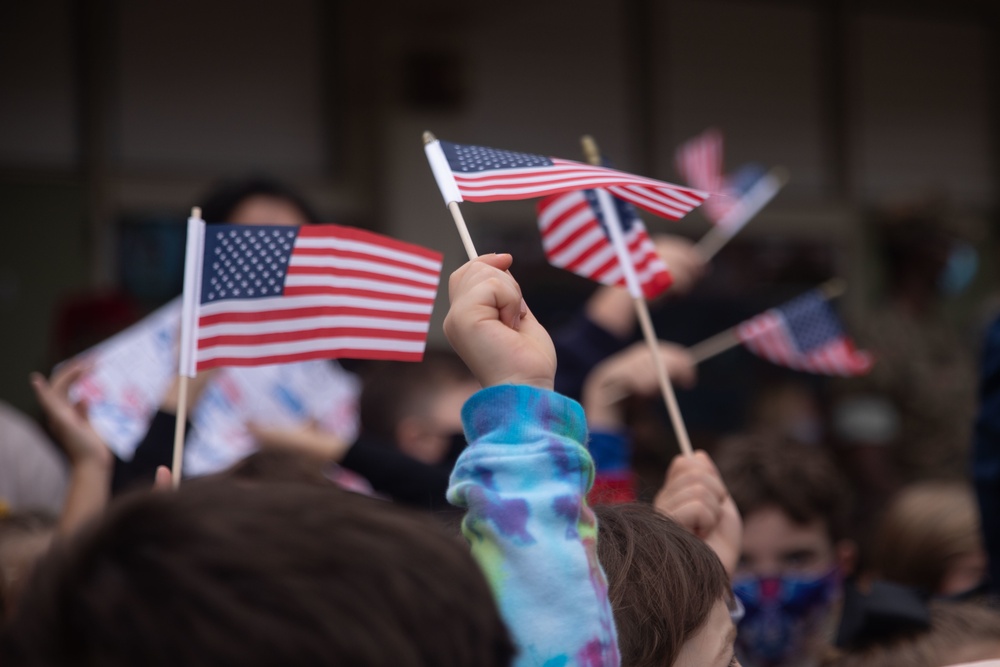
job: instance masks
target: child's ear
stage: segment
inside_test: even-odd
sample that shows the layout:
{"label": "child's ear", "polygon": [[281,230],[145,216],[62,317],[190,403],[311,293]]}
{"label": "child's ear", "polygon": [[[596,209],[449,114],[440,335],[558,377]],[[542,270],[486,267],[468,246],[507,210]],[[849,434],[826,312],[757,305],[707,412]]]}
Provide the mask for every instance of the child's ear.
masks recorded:
{"label": "child's ear", "polygon": [[858,548],[857,544],[854,540],[846,539],[841,539],[834,544],[834,551],[836,563],[844,577],[848,577],[853,574],[858,565]]}

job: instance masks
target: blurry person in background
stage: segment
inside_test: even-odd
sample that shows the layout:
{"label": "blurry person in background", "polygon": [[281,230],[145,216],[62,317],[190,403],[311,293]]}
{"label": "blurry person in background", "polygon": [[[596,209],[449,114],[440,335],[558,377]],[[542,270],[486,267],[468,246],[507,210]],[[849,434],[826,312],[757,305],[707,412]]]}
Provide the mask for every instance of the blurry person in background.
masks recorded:
{"label": "blurry person in background", "polygon": [[858,344],[874,353],[876,361],[870,375],[842,383],[843,395],[833,408],[834,427],[866,496],[866,507],[882,505],[901,484],[928,479],[963,479],[967,474],[970,433],[974,411],[975,379],[969,347],[941,311],[945,300],[959,294],[974,277],[977,261],[974,249],[951,231],[936,210],[924,208],[883,214],[874,220],[879,256],[885,276],[885,298],[858,323]]}
{"label": "blurry person in background", "polygon": [[987,564],[975,496],[967,483],[925,482],[905,487],[889,504],[873,535],[866,569],[870,577],[914,588],[927,595],[955,599],[966,598],[985,591]]}
{"label": "blurry person in background", "polygon": [[743,667],[814,667],[832,644],[840,616],[844,581],[854,570],[857,552],[855,542],[847,535],[850,507],[848,487],[834,464],[821,448],[772,437],[743,437],[723,443],[715,461],[743,519],[743,538],[740,559],[733,581],[733,589],[747,611],[738,627],[737,654]]}

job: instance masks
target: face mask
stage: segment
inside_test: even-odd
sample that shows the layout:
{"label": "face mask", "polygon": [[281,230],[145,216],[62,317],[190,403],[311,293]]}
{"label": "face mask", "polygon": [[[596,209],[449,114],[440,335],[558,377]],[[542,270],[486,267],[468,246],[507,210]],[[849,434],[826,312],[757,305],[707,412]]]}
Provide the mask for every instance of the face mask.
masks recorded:
{"label": "face mask", "polygon": [[745,608],[745,616],[738,626],[737,651],[741,662],[748,667],[769,667],[799,664],[812,645],[811,639],[821,630],[834,603],[838,599],[842,586],[839,571],[835,568],[826,574],[815,578],[790,576],[765,578],[751,577],[737,580],[732,588]]}
{"label": "face mask", "polygon": [[963,241],[954,242],[945,266],[938,277],[938,289],[943,295],[954,297],[964,292],[971,283],[978,269],[978,253],[970,244]]}

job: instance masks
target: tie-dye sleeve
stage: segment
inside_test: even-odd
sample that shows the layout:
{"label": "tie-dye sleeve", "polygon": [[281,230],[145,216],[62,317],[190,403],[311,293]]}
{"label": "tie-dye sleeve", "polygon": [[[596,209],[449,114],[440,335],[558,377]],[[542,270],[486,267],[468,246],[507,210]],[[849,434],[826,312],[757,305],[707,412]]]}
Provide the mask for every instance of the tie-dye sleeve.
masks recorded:
{"label": "tie-dye sleeve", "polygon": [[448,498],[452,504],[467,509],[462,529],[494,592],[499,608],[519,647],[517,666],[619,666],[617,641],[604,573],[596,557],[597,520],[584,499],[593,482],[593,463],[585,447],[586,423],[581,405],[554,392],[523,386],[506,385],[481,390],[464,405],[463,419],[469,446],[459,459],[451,478]]}

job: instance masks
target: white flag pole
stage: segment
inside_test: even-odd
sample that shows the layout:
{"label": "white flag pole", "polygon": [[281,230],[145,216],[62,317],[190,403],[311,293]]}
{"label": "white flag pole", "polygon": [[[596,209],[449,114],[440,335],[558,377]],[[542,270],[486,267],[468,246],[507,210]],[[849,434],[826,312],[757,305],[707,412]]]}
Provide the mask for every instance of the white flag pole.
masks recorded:
{"label": "white flag pole", "polygon": [[194,207],[188,220],[187,239],[179,352],[177,409],[171,477],[174,488],[179,486],[182,474],[187,413],[188,379],[196,376],[196,349],[195,344],[198,310],[201,292],[202,264],[204,249],[205,224],[201,217],[201,208]]}
{"label": "white flag pole", "polygon": [[773,199],[787,182],[789,177],[786,168],[776,167],[760,178],[730,211],[716,222],[694,247],[707,262]]}
{"label": "white flag pole", "polygon": [[455,223],[464,247],[470,260],[476,259],[479,255],[475,248],[469,231],[458,205],[463,199],[439,142],[431,132],[425,130],[423,137],[425,152],[433,173],[442,195]]}
{"label": "white flag pole", "polygon": [[[738,327],[732,327],[688,348],[689,353],[697,365],[704,361],[741,344],[738,332]],[[838,277],[825,282],[818,288],[827,301],[838,297],[843,294],[846,289],[846,281]]]}
{"label": "white flag pole", "polygon": [[[659,344],[639,280],[625,241],[618,213],[612,197],[607,190],[596,188],[597,200],[607,228],[609,236],[623,272],[626,285],[631,297],[646,342],[649,347],[656,370],[661,392],[682,452],[687,456],[692,456],[693,452],[686,426],[684,422],[660,351]],[[600,155],[595,141],[588,135],[581,140],[585,154],[589,162],[597,167],[601,164]]]}

